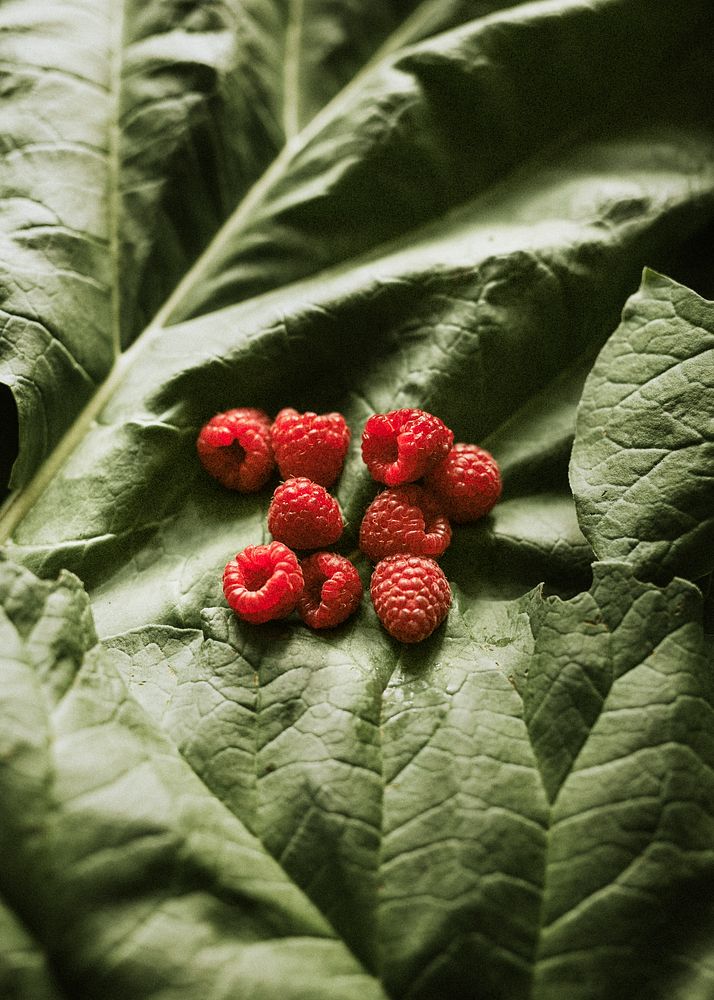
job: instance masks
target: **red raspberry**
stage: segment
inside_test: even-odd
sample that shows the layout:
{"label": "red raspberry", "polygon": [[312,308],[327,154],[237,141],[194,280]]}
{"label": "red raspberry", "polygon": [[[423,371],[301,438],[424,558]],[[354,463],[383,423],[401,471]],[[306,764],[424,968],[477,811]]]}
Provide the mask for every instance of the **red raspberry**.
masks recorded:
{"label": "red raspberry", "polygon": [[344,417],[336,412],[319,415],[313,412],[299,413],[291,408],[285,408],[278,413],[272,426],[272,442],[276,461],[283,479],[292,476],[304,476],[326,487],[330,486],[335,482],[341,471],[350,440],[350,431]]}
{"label": "red raspberry", "polygon": [[303,592],[298,602],[298,611],[305,623],[315,629],[328,628],[340,624],[356,610],[360,602],[363,589],[359,575],[353,564],[346,557],[330,552],[319,552],[311,555],[301,562],[305,585]]}
{"label": "red raspberry", "polygon": [[406,643],[415,643],[427,638],[446,617],[451,601],[451,592],[448,580],[434,559],[402,554],[387,557],[378,563],[372,575],[370,589],[371,597],[377,614],[384,627],[395,638]]}
{"label": "red raspberry", "polygon": [[273,537],[296,549],[306,549],[319,548],[330,545],[337,541],[343,530],[342,515],[336,499],[329,494],[324,487],[304,477],[293,477],[276,487],[268,512],[268,527]]}
{"label": "red raspberry", "polygon": [[303,575],[296,555],[286,546],[278,541],[265,545],[248,546],[226,565],[223,576],[223,590],[229,605],[240,618],[250,623],[257,624],[287,616],[295,607],[303,589]]}
{"label": "red raspberry", "polygon": [[433,495],[418,485],[410,484],[392,489],[387,489],[378,494],[367,509],[361,524],[359,542],[361,549],[374,563],[387,556],[399,553],[436,557],[441,556],[451,542],[451,527]]}
{"label": "red raspberry", "polygon": [[413,481],[422,477],[434,464],[446,456],[453,442],[453,433],[438,417],[418,409],[401,409],[382,414],[373,415],[366,423],[362,438],[362,456],[373,478],[390,486]]}
{"label": "red raspberry", "polygon": [[199,459],[206,470],[226,487],[241,492],[255,492],[265,485],[275,467],[270,437],[270,419],[262,410],[244,407],[217,414],[201,428],[196,444]]}
{"label": "red raspberry", "polygon": [[450,451],[447,456],[434,467],[426,477],[426,482],[434,491],[438,500],[452,521],[460,523],[476,520],[489,512],[500,497],[502,487],[499,467],[492,455],[487,451],[475,445],[458,443]]}

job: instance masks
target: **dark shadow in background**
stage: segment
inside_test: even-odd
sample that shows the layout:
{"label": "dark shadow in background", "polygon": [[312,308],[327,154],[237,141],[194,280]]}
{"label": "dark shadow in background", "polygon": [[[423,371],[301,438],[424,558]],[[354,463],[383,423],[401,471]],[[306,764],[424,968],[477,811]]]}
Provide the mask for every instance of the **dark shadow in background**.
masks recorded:
{"label": "dark shadow in background", "polygon": [[0,385],[0,502],[4,501],[9,493],[8,486],[12,466],[17,456],[19,448],[19,428],[17,407],[13,395],[7,386]]}

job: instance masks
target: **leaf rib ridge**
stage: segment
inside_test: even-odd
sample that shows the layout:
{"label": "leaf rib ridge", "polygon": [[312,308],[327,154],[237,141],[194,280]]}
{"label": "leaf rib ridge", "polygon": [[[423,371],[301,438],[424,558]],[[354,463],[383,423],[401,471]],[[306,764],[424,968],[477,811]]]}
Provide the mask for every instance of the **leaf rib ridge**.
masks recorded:
{"label": "leaf rib ridge", "polygon": [[[259,751],[263,746],[259,738],[261,727],[262,693],[263,687],[260,676],[263,658],[259,650],[252,656],[242,644],[240,649],[236,648],[235,652],[252,671],[255,701],[252,707],[253,716],[252,741],[253,772],[254,780],[253,793],[254,797],[252,822],[241,816],[237,817],[261,844],[269,856],[274,860],[286,877],[314,906],[359,966],[364,975],[374,977],[379,975],[379,970],[369,968],[364,959],[353,947],[351,941],[336,929],[321,900],[316,898],[291,874],[287,861],[294,841],[307,826],[313,809],[323,811],[313,796],[303,814],[300,822],[277,854],[267,841],[260,816],[261,808],[261,786],[259,766]],[[185,758],[208,791],[215,795],[216,791],[194,767],[189,758]],[[233,815],[237,815],[235,809],[218,794],[225,807]],[[281,733],[276,733],[264,746],[268,747],[270,743],[280,738]],[[358,817],[348,817],[351,822],[362,823]],[[178,749],[185,756],[183,748]],[[208,636],[204,629],[204,639]]]}
{"label": "leaf rib ridge", "polygon": [[121,193],[120,185],[121,113],[123,57],[127,0],[120,0],[112,4],[112,46],[110,76],[110,98],[112,106],[110,110],[108,161],[108,199],[109,249],[111,265],[111,325],[113,354],[116,359],[122,352],[121,313],[121,263],[120,259],[121,243],[120,237]]}
{"label": "leaf rib ridge", "polygon": [[299,96],[300,74],[300,62],[302,46],[302,23],[304,15],[304,0],[288,0],[288,19],[285,34],[283,73],[283,126],[286,143],[291,141],[300,131],[300,100]]}

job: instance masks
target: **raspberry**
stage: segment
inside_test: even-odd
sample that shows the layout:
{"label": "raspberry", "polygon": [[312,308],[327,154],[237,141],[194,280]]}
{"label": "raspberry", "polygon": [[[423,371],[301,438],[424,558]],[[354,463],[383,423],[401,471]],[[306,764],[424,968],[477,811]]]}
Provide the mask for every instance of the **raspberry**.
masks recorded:
{"label": "raspberry", "polygon": [[427,475],[426,482],[434,491],[439,501],[451,520],[460,523],[476,520],[489,512],[500,497],[502,487],[499,467],[492,455],[487,451],[475,445],[458,443],[450,451]]}
{"label": "raspberry", "polygon": [[262,410],[244,407],[217,414],[201,428],[196,444],[199,459],[206,470],[227,488],[242,492],[255,492],[265,485],[275,467],[270,437],[270,419]]}
{"label": "raspberry", "polygon": [[320,485],[304,477],[293,477],[276,487],[268,512],[268,527],[274,538],[296,549],[320,548],[335,543],[343,531],[342,515],[337,501]]}
{"label": "raspberry", "polygon": [[350,431],[344,417],[336,412],[319,415],[313,412],[299,413],[291,408],[285,408],[278,413],[272,426],[272,442],[276,461],[283,478],[304,476],[326,487],[331,486],[340,474],[350,440]]}
{"label": "raspberry", "polygon": [[328,628],[340,624],[356,610],[360,602],[363,590],[359,575],[355,567],[346,557],[330,552],[319,552],[311,555],[301,562],[305,585],[303,592],[298,602],[298,612],[307,625],[315,629]]}
{"label": "raspberry", "polygon": [[370,588],[371,597],[377,614],[384,627],[395,638],[406,643],[415,643],[427,638],[446,617],[451,600],[450,586],[442,570],[434,560],[424,557],[401,554],[387,557],[378,563],[373,573]]}
{"label": "raspberry", "polygon": [[257,624],[287,616],[295,607],[303,589],[303,575],[296,555],[286,546],[278,541],[265,545],[248,546],[226,565],[223,576],[223,590],[229,605],[240,618],[250,623]]}
{"label": "raspberry", "polygon": [[378,494],[367,509],[361,524],[359,542],[361,549],[374,563],[387,556],[399,553],[435,557],[441,556],[451,542],[451,530],[448,520],[441,510],[434,496],[418,485],[410,484],[392,489],[387,489]]}
{"label": "raspberry", "polygon": [[375,414],[366,423],[362,438],[362,456],[373,478],[390,486],[413,481],[422,477],[437,462],[446,456],[453,442],[453,433],[438,417],[418,409],[400,409],[383,414]]}

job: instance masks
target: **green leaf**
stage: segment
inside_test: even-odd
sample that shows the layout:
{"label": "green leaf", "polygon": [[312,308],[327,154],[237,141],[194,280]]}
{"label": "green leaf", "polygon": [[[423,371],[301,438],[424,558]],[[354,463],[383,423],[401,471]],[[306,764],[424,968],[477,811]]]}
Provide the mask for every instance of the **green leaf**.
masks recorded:
{"label": "green leaf", "polygon": [[[202,1000],[249,995],[258,1000],[442,1000],[705,1000],[714,992],[712,639],[703,639],[700,591],[690,582],[646,583],[638,566],[591,560],[601,552],[589,529],[581,533],[567,467],[585,378],[647,265],[707,288],[714,218],[713,9],[705,0],[671,6],[638,0],[424,0],[288,0],[152,0],[142,3],[11,0],[0,6],[1,239],[0,408],[15,489],[0,515],[0,890],[0,989],[16,1000],[123,997]],[[360,461],[360,430],[371,412],[418,405],[443,417],[459,440],[485,444],[503,468],[503,498],[487,518],[458,528],[442,563],[455,593],[447,622],[424,643],[409,649],[388,638],[366,597],[356,615],[337,629],[313,634],[295,616],[258,628],[237,621],[224,605],[221,570],[239,548],[265,540],[269,490],[251,497],[226,492],[202,470],[194,448],[199,427],[217,411],[240,405],[343,411],[353,436],[337,492],[348,523],[338,549],[353,556],[366,585],[371,568],[355,553],[361,514],[377,488]],[[658,564],[654,577],[681,570],[707,588],[705,545],[683,565]],[[682,505],[701,502],[700,487],[682,490]],[[623,514],[611,537],[631,533]],[[711,592],[703,610],[711,632]]]}
{"label": "green leaf", "polygon": [[[0,15],[4,94],[3,266],[3,322],[0,340],[0,400],[6,421],[19,413],[19,438],[11,485],[21,488],[48,457],[85,403],[96,414],[112,390],[102,386],[110,372],[124,369],[121,354],[146,324],[151,331],[176,318],[225,304],[364,253],[487,190],[536,153],[554,144],[567,148],[584,135],[625,136],[638,126],[667,120],[689,125],[709,118],[697,45],[710,28],[707,3],[692,1],[676,11],[639,2],[601,1],[594,7],[570,0],[561,4],[450,3],[365,3],[356,8],[345,0],[272,2],[100,3],[87,11],[64,1],[11,0]],[[557,52],[559,73],[543,72],[539,52]],[[625,213],[643,208],[633,189]]]}
{"label": "green leaf", "polygon": [[[200,265],[200,279],[182,287],[173,304],[172,320],[183,319],[247,298],[364,253],[493,188],[515,168],[540,154],[546,160],[588,136],[621,137],[639,126],[669,117],[683,87],[688,97],[672,121],[697,121],[697,96],[701,80],[694,38],[709,30],[706,2],[691,2],[677,9],[638,2],[585,4],[568,0],[558,3],[474,5],[463,25],[393,53],[343,89],[284,151],[228,221]],[[635,192],[625,214],[642,207]],[[544,65],[543,53],[553,54],[552,66]],[[419,10],[431,11],[435,4],[426,2]]]}
{"label": "green leaf", "polygon": [[353,621],[325,641],[278,623],[256,633],[238,628],[231,614],[221,608],[205,613],[204,633],[152,627],[107,640],[129,688],[170,734],[201,778],[266,845],[292,878],[320,900],[320,908],[355,953],[372,968],[378,964],[374,913],[377,890],[375,864],[380,839],[381,767],[378,735],[381,693],[389,672],[379,666],[381,660],[392,661],[391,647],[374,619],[368,632]]}
{"label": "green leaf", "polygon": [[386,3],[310,2],[234,2],[101,0],[91,6],[58,1],[8,0],[0,13],[3,158],[1,233],[3,302],[0,317],[0,382],[9,389],[19,412],[19,458],[13,470],[13,486],[22,487],[105,379],[119,355],[160,308],[180,278],[290,135],[344,84],[393,29],[405,12]]}
{"label": "green leaf", "polygon": [[39,582],[25,571],[4,563],[0,568],[0,586],[6,596],[0,627],[2,642],[2,746],[4,765],[0,775],[0,844],[3,860],[0,882],[1,893],[45,950],[62,989],[74,997],[113,995],[184,997],[215,996],[254,989],[256,996],[281,997],[289,982],[290,997],[384,997],[380,987],[360,967],[327,924],[260,844],[211,794],[128,695],[122,681],[99,646],[87,648],[86,621],[88,602],[77,579],[65,573],[56,584]]}
{"label": "green leaf", "polygon": [[7,1000],[24,1000],[29,997],[39,1000],[62,1000],[62,995],[55,984],[53,976],[48,966],[47,958],[40,947],[32,939],[17,917],[4,904],[0,903],[0,994]]}
{"label": "green leaf", "polygon": [[644,578],[680,573],[696,580],[714,568],[714,423],[711,400],[714,389],[714,304],[668,278],[646,270],[640,288],[626,303],[621,323],[603,349],[583,390],[572,457],[571,478],[581,527],[599,557],[627,559]]}
{"label": "green leaf", "polygon": [[704,654],[700,594],[681,579],[662,589],[638,582],[625,564],[596,564],[593,589],[566,602],[534,592],[517,602],[456,602],[445,630],[418,647],[404,648],[374,630],[348,623],[329,637],[297,632],[287,624],[252,630],[221,609],[206,612],[203,633],[154,626],[115,637],[105,643],[130,690],[159,721],[206,784],[253,830],[371,969],[378,967],[390,996],[525,997],[553,1000],[566,985],[572,998],[625,998],[637,987],[645,996],[704,996],[714,981],[714,964],[704,956],[714,916],[709,897],[714,880],[714,716],[711,674]]}
{"label": "green leaf", "polygon": [[[132,350],[132,365],[118,380],[99,421],[85,430],[73,454],[20,522],[8,551],[45,576],[69,567],[95,592],[101,588],[100,631],[107,635],[151,620],[195,627],[202,607],[218,603],[220,569],[236,550],[263,537],[266,498],[236,498],[208,480],[196,461],[194,443],[198,428],[213,413],[239,401],[276,411],[281,405],[342,410],[353,428],[353,446],[337,492],[351,526],[350,545],[372,489],[359,454],[359,431],[369,413],[400,405],[421,405],[443,416],[461,440],[517,437],[525,416],[500,432],[521,405],[548,409],[548,386],[561,375],[564,361],[577,368],[609,330],[645,253],[668,242],[714,195],[714,169],[701,170],[704,138],[679,135],[676,148],[664,137],[656,148],[649,132],[630,141],[589,143],[569,155],[558,170],[537,166],[503,186],[486,211],[478,200],[378,259],[339,269],[155,334]],[[561,454],[544,433],[540,442],[546,472],[536,491],[564,489]],[[635,187],[647,207],[620,219],[612,205],[628,198]],[[689,143],[691,172],[673,169],[682,159],[682,143]],[[8,531],[32,494],[5,518]],[[528,495],[533,485],[523,480],[514,490]],[[561,423],[547,433],[563,438]],[[139,567],[144,586],[135,587]]]}
{"label": "green leaf", "polygon": [[[591,983],[600,984],[601,996],[705,996],[714,982],[710,945],[714,916],[710,899],[714,870],[714,814],[712,684],[701,633],[699,592],[679,579],[663,590],[635,582],[629,566],[597,567],[593,595],[601,617],[593,622],[591,602],[583,602],[577,632],[550,617],[535,643],[539,712],[533,711],[529,727],[534,746],[554,777],[569,755],[575,760],[551,807],[548,868],[543,901],[542,930],[535,995],[550,997],[567,985],[573,997],[588,997]],[[603,660],[603,627],[610,632],[609,649]],[[552,677],[549,694],[541,700],[543,685]],[[555,679],[556,661],[567,667]],[[593,692],[593,678],[599,675],[600,692]],[[599,711],[595,705],[601,693],[607,691]],[[544,734],[550,719],[551,736]]]}

